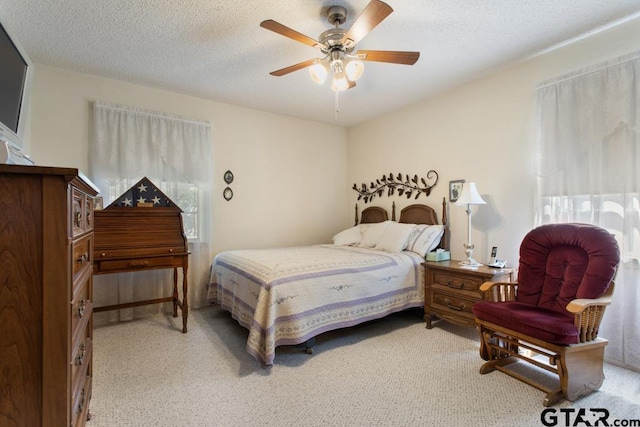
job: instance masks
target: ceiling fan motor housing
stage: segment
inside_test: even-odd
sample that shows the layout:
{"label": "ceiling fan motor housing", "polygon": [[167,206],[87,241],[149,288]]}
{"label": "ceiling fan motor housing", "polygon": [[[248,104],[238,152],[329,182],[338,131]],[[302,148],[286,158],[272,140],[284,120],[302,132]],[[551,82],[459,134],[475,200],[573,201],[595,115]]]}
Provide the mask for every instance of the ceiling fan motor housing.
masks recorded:
{"label": "ceiling fan motor housing", "polygon": [[[345,30],[338,28],[334,28],[323,32],[320,37],[320,42],[324,47],[323,52],[328,53],[337,50],[346,52],[348,50],[342,42],[342,40],[345,34]],[[353,51],[353,48],[349,49]]]}
{"label": "ceiling fan motor housing", "polygon": [[346,21],[346,17],[347,13],[346,8],[339,6],[333,6],[328,9],[327,14],[327,18],[330,24],[337,26],[342,25]]}

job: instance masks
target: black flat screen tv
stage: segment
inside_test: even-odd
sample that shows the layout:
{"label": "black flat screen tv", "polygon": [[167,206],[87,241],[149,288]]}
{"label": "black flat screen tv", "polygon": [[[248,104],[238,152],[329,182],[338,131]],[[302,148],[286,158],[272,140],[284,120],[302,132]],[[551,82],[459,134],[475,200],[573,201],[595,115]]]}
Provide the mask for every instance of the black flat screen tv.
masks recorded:
{"label": "black flat screen tv", "polygon": [[25,122],[28,105],[32,67],[32,63],[24,50],[15,39],[9,33],[0,22],[0,139],[8,142],[18,149],[22,149],[25,129]]}

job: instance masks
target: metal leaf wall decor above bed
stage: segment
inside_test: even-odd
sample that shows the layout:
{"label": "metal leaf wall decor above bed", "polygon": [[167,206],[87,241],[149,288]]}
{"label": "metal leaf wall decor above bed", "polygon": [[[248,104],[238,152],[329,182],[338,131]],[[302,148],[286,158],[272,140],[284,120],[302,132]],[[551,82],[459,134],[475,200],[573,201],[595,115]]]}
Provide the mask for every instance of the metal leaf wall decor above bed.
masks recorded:
{"label": "metal leaf wall decor above bed", "polygon": [[364,200],[365,203],[372,200],[376,195],[380,197],[386,192],[387,196],[391,196],[395,194],[409,198],[413,196],[416,200],[420,195],[424,193],[426,197],[430,195],[432,188],[438,183],[438,175],[436,171],[431,170],[426,174],[427,178],[419,178],[415,174],[412,179],[407,173],[404,177],[399,173],[395,175],[391,173],[369,184],[362,183],[360,187],[354,183],[352,189],[359,193],[358,200]]}

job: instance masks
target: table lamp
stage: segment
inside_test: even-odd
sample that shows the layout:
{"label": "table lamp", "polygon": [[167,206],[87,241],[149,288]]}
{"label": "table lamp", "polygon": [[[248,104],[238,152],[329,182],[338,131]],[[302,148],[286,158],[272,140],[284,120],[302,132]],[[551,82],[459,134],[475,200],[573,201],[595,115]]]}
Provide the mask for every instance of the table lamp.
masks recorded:
{"label": "table lamp", "polygon": [[475,267],[483,265],[479,263],[472,257],[474,246],[471,241],[471,205],[477,205],[486,204],[486,203],[479,194],[477,190],[475,182],[463,183],[462,193],[455,203],[458,206],[462,206],[466,205],[466,211],[468,218],[467,243],[464,245],[467,258],[465,261],[461,261],[460,264],[464,266]]}

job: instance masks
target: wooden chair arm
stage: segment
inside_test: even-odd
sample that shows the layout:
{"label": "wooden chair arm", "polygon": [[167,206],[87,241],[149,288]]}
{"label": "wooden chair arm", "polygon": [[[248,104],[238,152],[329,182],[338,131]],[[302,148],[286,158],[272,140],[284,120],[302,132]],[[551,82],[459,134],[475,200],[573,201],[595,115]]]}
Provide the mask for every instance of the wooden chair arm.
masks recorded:
{"label": "wooden chair arm", "polygon": [[613,281],[605,292],[601,297],[593,299],[578,299],[572,300],[565,309],[574,315],[574,325],[578,328],[580,335],[580,342],[585,342],[594,340],[597,336],[602,318],[606,308],[611,302],[614,285]]}
{"label": "wooden chair arm", "polygon": [[573,314],[579,314],[588,308],[594,306],[605,306],[610,305],[611,301],[611,296],[604,296],[599,298],[593,299],[577,299],[573,300],[567,305],[566,309]]}
{"label": "wooden chair arm", "polygon": [[484,282],[479,289],[482,292],[483,300],[488,300],[496,302],[514,301],[517,293],[517,282]]}

